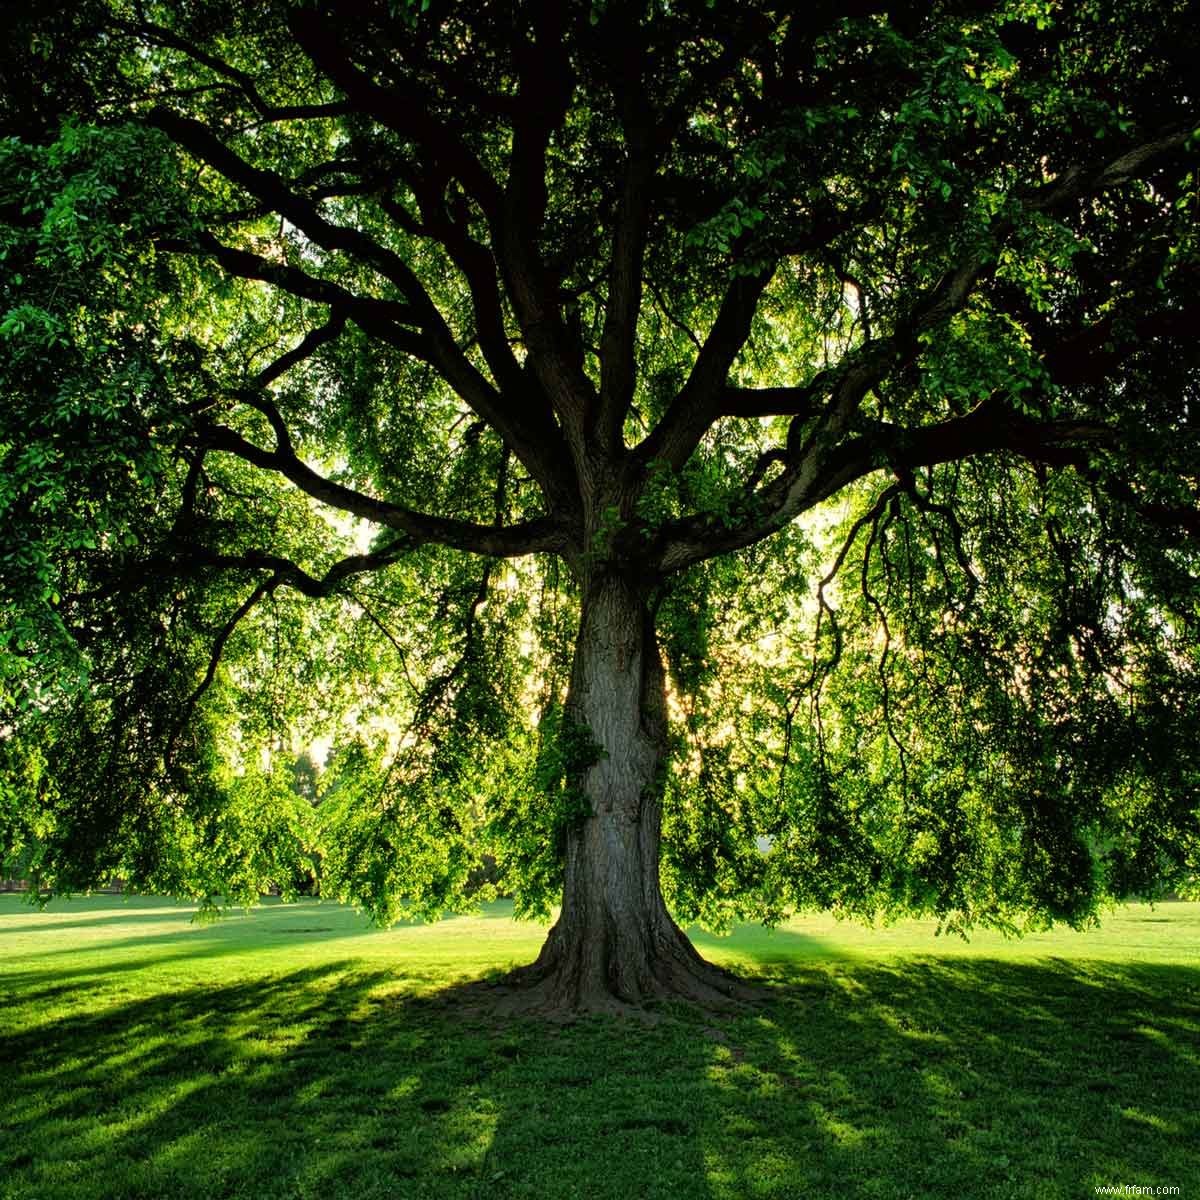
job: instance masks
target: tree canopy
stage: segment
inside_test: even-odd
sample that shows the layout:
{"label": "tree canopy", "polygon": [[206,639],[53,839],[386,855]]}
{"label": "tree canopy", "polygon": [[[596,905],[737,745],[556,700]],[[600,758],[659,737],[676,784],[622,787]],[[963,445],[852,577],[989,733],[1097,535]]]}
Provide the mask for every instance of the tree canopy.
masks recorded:
{"label": "tree canopy", "polygon": [[[565,904],[537,978],[562,967],[564,947],[597,940],[557,1002],[592,1007],[580,971],[620,1000],[679,990],[680,951],[658,889],[677,919],[775,918],[800,905],[856,914],[934,913],[951,926],[1087,922],[1108,898],[1196,888],[1200,864],[1200,480],[1196,24],[1183,1],[780,4],[726,0],[267,3],[90,1],[5,12],[0,189],[1,824],[5,849],[47,890],[78,890],[112,876],[219,904],[315,870],[322,889],[387,918],[470,903],[483,866],[526,914]],[[315,743],[333,746],[313,789],[296,786],[296,755]]]}

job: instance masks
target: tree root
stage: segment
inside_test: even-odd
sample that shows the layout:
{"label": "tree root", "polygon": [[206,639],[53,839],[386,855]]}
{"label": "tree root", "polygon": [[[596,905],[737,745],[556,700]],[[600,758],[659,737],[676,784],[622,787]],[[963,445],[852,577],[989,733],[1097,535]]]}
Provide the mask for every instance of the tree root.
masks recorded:
{"label": "tree root", "polygon": [[[652,937],[632,939],[634,946],[623,946],[611,929],[603,942],[569,938],[557,927],[552,930],[538,959],[489,985],[479,1007],[501,1016],[532,1016],[561,1022],[596,1014],[654,1020],[661,1005],[678,1002],[709,1012],[741,1011],[764,998],[764,992],[724,969],[704,960],[672,921],[668,925],[654,929]],[[642,949],[646,953],[630,954],[630,949]]]}

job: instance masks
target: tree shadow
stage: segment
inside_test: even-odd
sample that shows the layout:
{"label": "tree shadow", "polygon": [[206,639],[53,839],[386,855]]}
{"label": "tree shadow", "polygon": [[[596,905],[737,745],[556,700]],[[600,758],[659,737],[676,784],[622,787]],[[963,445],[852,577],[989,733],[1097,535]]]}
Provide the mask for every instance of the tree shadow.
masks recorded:
{"label": "tree shadow", "polygon": [[1102,1185],[1180,1186],[1200,1172],[1200,1119],[1200,971],[1187,967],[1046,961],[1039,963],[921,958],[881,965],[858,962],[777,974],[769,1014],[724,1030],[718,1044],[706,1129],[723,1151],[708,1180],[719,1195],[1080,1196]]}
{"label": "tree shadow", "polygon": [[[96,1006],[92,978],[57,983],[52,994],[21,993],[24,1007],[45,1006],[50,1014],[6,1039],[10,1102],[0,1123],[0,1177],[7,1177],[13,1194],[69,1197],[258,1194],[251,1181],[280,1196],[704,1195],[698,1126],[676,1110],[682,1093],[704,1087],[701,1070],[708,1047],[699,1041],[681,1055],[675,1025],[630,1033],[624,1023],[590,1022],[552,1029],[531,1020],[499,1025],[465,1013],[453,1002],[454,990],[427,999],[399,991],[394,974],[347,960],[232,985],[204,986]],[[629,1088],[649,1056],[658,1066],[654,1087]],[[675,1165],[663,1176],[663,1154]]]}
{"label": "tree shadow", "polygon": [[723,1018],[668,1005],[651,1025],[599,1019],[558,1026],[534,1020],[495,1022],[460,1005],[461,988],[420,997],[394,971],[345,956],[317,966],[130,997],[123,993],[125,963],[71,977],[32,970],[10,979],[5,1108],[0,1124],[0,1194],[81,1199],[112,1196],[566,1197],[929,1196],[1041,1197],[1091,1195],[1094,1184],[1186,1185],[1200,1139],[1200,970],[1184,967],[911,958],[882,964],[824,958],[803,938],[793,962],[767,954],[755,974],[769,1000],[762,1007]]}

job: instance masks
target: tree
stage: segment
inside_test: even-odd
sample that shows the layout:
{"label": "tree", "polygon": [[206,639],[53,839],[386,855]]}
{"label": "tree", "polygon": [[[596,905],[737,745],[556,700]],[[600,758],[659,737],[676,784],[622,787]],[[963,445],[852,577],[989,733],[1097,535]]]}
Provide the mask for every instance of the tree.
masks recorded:
{"label": "tree", "polygon": [[[607,1009],[672,995],[716,1001],[736,985],[700,959],[669,913],[718,920],[815,904],[853,913],[935,912],[951,925],[1089,920],[1106,898],[1189,886],[1200,860],[1196,727],[1200,444],[1197,437],[1196,30],[1185,3],[1056,4],[1034,0],[822,4],[675,0],[488,4],[406,0],[244,5],[90,0],[5,16],[4,257],[5,819],[9,852],[28,851],[44,887],[78,888],[117,870],[135,882],[210,898],[250,893],[320,846],[322,887],[388,916],[452,905],[486,853],[525,911],[562,910],[521,994],[540,1008]],[[322,731],[338,743],[313,808],[288,786],[295,750]]]}

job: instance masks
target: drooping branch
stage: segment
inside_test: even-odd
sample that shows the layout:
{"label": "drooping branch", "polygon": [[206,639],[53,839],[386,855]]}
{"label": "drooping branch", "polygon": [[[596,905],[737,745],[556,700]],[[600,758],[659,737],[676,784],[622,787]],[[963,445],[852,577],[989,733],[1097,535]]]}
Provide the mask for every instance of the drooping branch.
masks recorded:
{"label": "drooping branch", "polygon": [[407,538],[398,538],[385,548],[368,554],[348,556],[332,564],[321,577],[313,576],[287,557],[256,550],[233,554],[218,553],[199,546],[184,545],[177,554],[141,564],[143,570],[150,568],[164,574],[188,576],[207,570],[244,572],[271,571],[270,577],[260,581],[224,623],[214,639],[204,676],[185,701],[167,750],[169,762],[174,742],[186,727],[196,706],[213,683],[227,644],[239,625],[261,602],[283,585],[312,598],[324,598],[333,594],[349,579],[356,575],[378,570],[395,562],[417,543]]}
{"label": "drooping branch", "polygon": [[[434,713],[445,702],[456,682],[464,676],[479,651],[479,614],[487,601],[492,582],[494,564],[489,560],[484,561],[477,584],[470,595],[463,612],[461,649],[452,662],[436,675],[429,679],[416,698],[410,732],[421,732],[423,741],[427,736],[427,727]],[[508,455],[502,458],[497,476],[493,510],[497,522],[502,520],[508,508]]]}
{"label": "drooping branch", "polygon": [[215,680],[217,671],[227,643],[243,619],[267,596],[278,586],[278,581],[273,577],[259,583],[236,609],[218,632],[213,644],[204,676],[187,698],[175,723],[173,734],[167,746],[165,758],[170,762],[174,742],[186,727],[196,706]]}
{"label": "drooping branch", "polygon": [[703,344],[697,336],[694,330],[681,319],[675,312],[660,288],[651,277],[646,280],[647,287],[659,309],[670,324],[683,333],[697,351],[703,350]]}
{"label": "drooping branch", "polygon": [[281,356],[259,372],[254,378],[253,386],[236,391],[237,398],[265,415],[275,436],[278,450],[285,454],[294,455],[293,443],[286,422],[267,390],[269,384],[300,363],[311,357],[319,348],[340,336],[345,324],[344,311],[336,310],[327,323],[310,331],[296,347]]}
{"label": "drooping branch", "polygon": [[727,387],[721,393],[718,404],[718,417],[759,418],[777,416],[792,416],[804,421],[813,415],[816,400],[820,395],[820,386],[809,385],[800,387],[775,387],[753,388]]}

